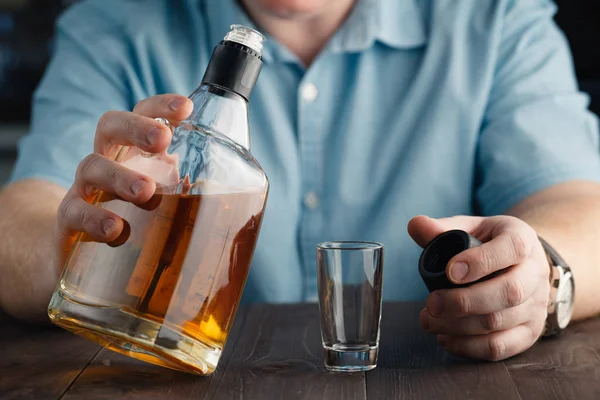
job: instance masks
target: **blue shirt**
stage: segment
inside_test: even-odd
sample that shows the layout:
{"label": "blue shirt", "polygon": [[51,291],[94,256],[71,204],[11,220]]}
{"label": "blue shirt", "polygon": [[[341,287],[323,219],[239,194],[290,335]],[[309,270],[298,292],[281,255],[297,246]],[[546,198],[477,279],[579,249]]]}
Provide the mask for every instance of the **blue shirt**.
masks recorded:
{"label": "blue shirt", "polygon": [[[422,299],[428,294],[416,270],[420,248],[407,236],[408,219],[418,214],[440,217],[462,214],[499,215],[533,193],[554,184],[575,179],[600,180],[597,119],[587,111],[588,97],[577,90],[568,43],[552,20],[556,7],[547,0],[478,0],[359,0],[351,15],[308,68],[273,38],[267,37],[263,69],[250,102],[252,151],[264,168],[271,182],[269,199],[244,298],[248,301],[315,301],[317,293],[315,245],[324,240],[377,240],[385,245],[384,298],[388,300]],[[92,151],[95,128],[100,115],[111,109],[131,110],[137,101],[159,93],[190,94],[201,80],[212,51],[233,23],[253,25],[234,0],[129,0],[90,0],[74,6],[58,21],[56,53],[35,96],[31,133],[21,141],[19,158],[11,180],[38,177],[69,188],[79,162]]]}

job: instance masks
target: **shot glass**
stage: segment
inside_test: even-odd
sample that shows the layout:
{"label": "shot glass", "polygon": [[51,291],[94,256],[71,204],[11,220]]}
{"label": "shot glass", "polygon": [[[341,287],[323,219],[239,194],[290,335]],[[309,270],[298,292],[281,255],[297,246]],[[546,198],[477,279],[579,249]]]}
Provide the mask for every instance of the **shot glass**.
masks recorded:
{"label": "shot glass", "polygon": [[379,346],[382,292],[383,254],[383,245],[375,242],[345,242],[327,242],[317,245],[317,257],[319,304],[325,367],[331,371],[365,371],[376,368]]}

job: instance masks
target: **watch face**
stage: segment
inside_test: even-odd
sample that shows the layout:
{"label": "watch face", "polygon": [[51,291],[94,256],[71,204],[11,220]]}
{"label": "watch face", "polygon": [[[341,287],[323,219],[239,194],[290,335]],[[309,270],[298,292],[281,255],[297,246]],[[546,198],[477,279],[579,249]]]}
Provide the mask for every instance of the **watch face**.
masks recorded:
{"label": "watch face", "polygon": [[574,282],[571,276],[564,283],[564,287],[560,288],[557,294],[557,301],[556,310],[557,318],[560,329],[564,329],[568,324],[571,318],[573,310],[574,297]]}

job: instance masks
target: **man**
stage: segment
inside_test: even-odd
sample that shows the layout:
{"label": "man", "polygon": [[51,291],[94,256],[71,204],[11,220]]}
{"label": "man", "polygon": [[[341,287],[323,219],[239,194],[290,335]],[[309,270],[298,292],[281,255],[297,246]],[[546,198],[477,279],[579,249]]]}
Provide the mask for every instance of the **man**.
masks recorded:
{"label": "man", "polygon": [[[132,144],[151,152],[166,148],[171,133],[153,117],[183,120],[192,110],[187,96],[199,83],[211,53],[233,22],[254,26],[268,35],[263,69],[250,103],[252,150],[272,181],[263,227],[245,293],[245,301],[314,301],[316,297],[315,244],[328,240],[360,239],[384,242],[386,249],[384,297],[388,300],[428,299],[420,323],[449,351],[464,356],[498,361],[526,350],[540,337],[548,314],[550,265],[538,236],[545,239],[571,265],[576,284],[574,320],[600,314],[600,257],[594,248],[600,231],[600,172],[597,120],[586,110],[587,98],[577,91],[568,46],[552,20],[555,8],[549,1],[363,0],[242,0],[122,1],[92,0],[73,7],[58,24],[56,54],[36,94],[31,134],[23,140],[12,181],[1,193],[0,300],[4,310],[23,319],[42,319],[60,270],[56,237],[63,242],[84,230],[101,242],[117,238],[124,224],[119,217],[96,209],[85,201],[97,189],[116,193],[128,201],[144,201],[156,188],[151,180],[116,164],[109,157],[116,144]],[[501,269],[506,273],[466,288],[436,291],[429,296],[415,268],[420,251],[406,233],[406,226],[413,239],[422,247],[443,231],[464,228],[486,244],[459,254],[448,263],[447,274],[455,283],[469,283]]]}

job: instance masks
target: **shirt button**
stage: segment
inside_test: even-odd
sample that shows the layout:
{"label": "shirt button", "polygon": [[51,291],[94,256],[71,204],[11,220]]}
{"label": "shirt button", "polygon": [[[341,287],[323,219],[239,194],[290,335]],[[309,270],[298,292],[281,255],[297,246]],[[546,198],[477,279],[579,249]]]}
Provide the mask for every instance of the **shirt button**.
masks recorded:
{"label": "shirt button", "polygon": [[304,204],[307,208],[311,209],[315,209],[318,205],[319,201],[317,194],[314,192],[308,192],[304,197]]}
{"label": "shirt button", "polygon": [[318,90],[316,86],[314,84],[310,83],[304,83],[301,89],[301,95],[304,101],[308,102],[312,102],[317,99],[318,94]]}

